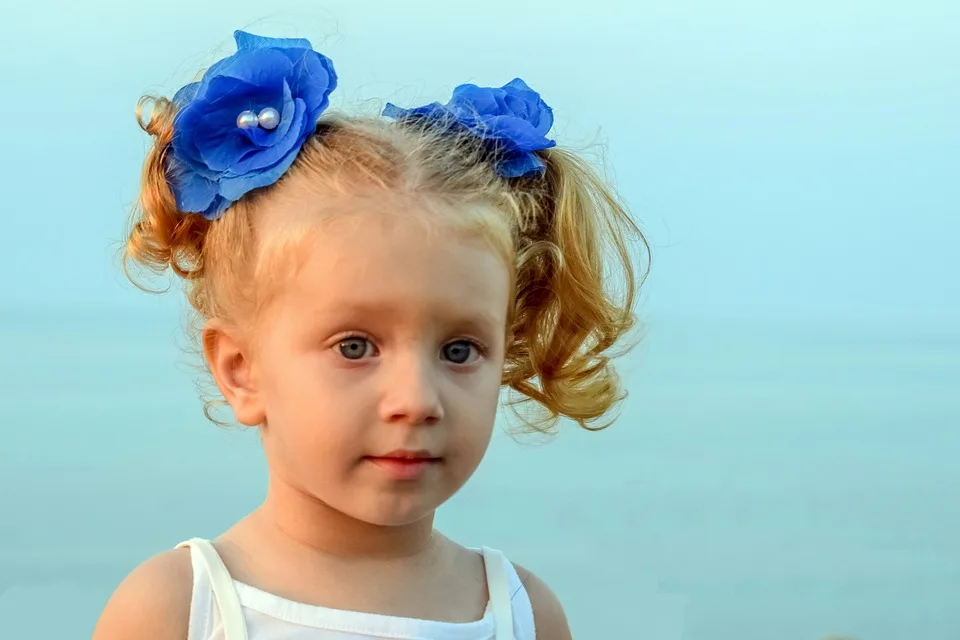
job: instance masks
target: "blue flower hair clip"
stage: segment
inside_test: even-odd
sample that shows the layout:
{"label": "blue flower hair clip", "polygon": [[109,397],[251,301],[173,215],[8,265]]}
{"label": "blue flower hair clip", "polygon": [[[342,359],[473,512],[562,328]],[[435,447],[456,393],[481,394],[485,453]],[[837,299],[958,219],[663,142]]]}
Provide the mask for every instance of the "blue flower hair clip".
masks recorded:
{"label": "blue flower hair clip", "polygon": [[448,104],[434,103],[411,109],[404,109],[388,103],[382,115],[400,120],[426,119],[445,126],[457,125],[490,142],[497,150],[497,171],[502,177],[513,178],[534,174],[542,175],[546,167],[536,151],[556,146],[556,142],[546,137],[553,124],[553,112],[536,91],[527,86],[523,80],[517,78],[501,87],[482,87],[472,84],[464,84],[455,88]]}
{"label": "blue flower hair clip", "polygon": [[199,213],[211,220],[219,218],[227,207],[250,191],[275,183],[291,165],[306,139],[315,131],[317,120],[329,103],[329,96],[337,85],[337,76],[330,60],[314,50],[308,40],[261,37],[237,30],[234,34],[238,52],[211,65],[200,81],[185,85],[172,100],[179,109],[174,118],[172,152],[167,159],[166,174],[180,211]]}

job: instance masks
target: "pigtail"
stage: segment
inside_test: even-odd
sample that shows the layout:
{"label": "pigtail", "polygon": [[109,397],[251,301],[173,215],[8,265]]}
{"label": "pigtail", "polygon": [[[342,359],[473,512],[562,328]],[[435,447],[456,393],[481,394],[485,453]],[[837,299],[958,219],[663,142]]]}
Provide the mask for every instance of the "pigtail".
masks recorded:
{"label": "pigtail", "polygon": [[[635,299],[646,273],[638,275],[632,252],[639,249],[646,256],[649,267],[649,244],[614,193],[584,160],[566,150],[554,148],[540,153],[547,166],[543,177],[518,181],[517,205],[519,222],[515,305],[512,317],[512,343],[507,351],[503,383],[521,394],[509,404],[516,410],[530,400],[540,404],[541,414],[536,419],[516,411],[528,426],[539,432],[551,432],[560,416],[569,417],[588,430],[601,430],[614,419],[600,420],[626,396],[610,361],[633,345],[625,345],[617,354],[612,352],[635,324]],[[612,273],[606,267],[611,264],[616,267]]]}
{"label": "pigtail", "polygon": [[131,262],[159,274],[164,273],[168,268],[183,279],[195,279],[201,277],[203,270],[202,253],[204,241],[210,222],[199,215],[186,215],[179,211],[173,194],[166,179],[166,159],[171,147],[174,130],[173,123],[177,108],[169,99],[149,97],[141,98],[137,108],[137,121],[141,128],[153,138],[153,144],[148,152],[143,165],[140,189],[122,256],[124,271],[133,282],[139,286],[130,269]]}

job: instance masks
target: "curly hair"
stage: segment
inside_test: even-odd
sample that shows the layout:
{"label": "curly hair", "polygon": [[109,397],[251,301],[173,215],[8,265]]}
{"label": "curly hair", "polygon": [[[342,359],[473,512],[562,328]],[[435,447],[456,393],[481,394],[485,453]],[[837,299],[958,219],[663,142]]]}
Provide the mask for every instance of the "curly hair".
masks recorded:
{"label": "curly hair", "polygon": [[[129,267],[135,264],[160,274],[170,270],[183,280],[187,299],[201,322],[216,317],[238,322],[253,317],[269,298],[266,273],[273,266],[264,249],[269,240],[256,224],[265,198],[291,181],[304,181],[321,195],[351,197],[390,193],[433,201],[457,212],[458,224],[471,224],[486,234],[511,268],[514,287],[502,384],[516,392],[508,403],[528,430],[550,434],[563,416],[592,431],[611,424],[613,410],[625,395],[611,360],[633,345],[624,343],[636,322],[635,303],[649,266],[649,244],[611,186],[579,155],[559,147],[538,151],[547,168],[542,176],[508,179],[497,176],[490,150],[473,137],[442,131],[425,124],[341,115],[324,116],[291,167],[276,184],[247,194],[216,221],[179,211],[165,175],[165,159],[170,150],[176,106],[164,98],[144,97],[138,107],[138,122],[155,140],[145,159],[140,190],[124,252],[124,270],[137,283]],[[642,270],[637,266],[635,252],[647,258]]]}

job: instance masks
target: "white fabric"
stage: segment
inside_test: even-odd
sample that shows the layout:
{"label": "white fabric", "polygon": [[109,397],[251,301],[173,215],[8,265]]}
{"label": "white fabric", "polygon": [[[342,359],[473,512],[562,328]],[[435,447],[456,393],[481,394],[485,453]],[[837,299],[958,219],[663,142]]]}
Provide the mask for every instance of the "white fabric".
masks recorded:
{"label": "white fabric", "polygon": [[482,547],[489,598],[489,605],[492,610],[496,629],[496,640],[515,640],[512,632],[513,626],[512,606],[509,589],[509,584],[505,569],[507,562],[506,558],[498,551]]}
{"label": "white fabric", "polygon": [[188,636],[191,640],[535,640],[534,618],[529,597],[512,564],[497,550],[481,548],[487,578],[489,602],[481,620],[465,623],[439,622],[334,609],[295,602],[233,580],[213,546],[207,540],[195,538],[177,545],[190,548],[194,576]]}
{"label": "white fabric", "polygon": [[[214,600],[224,626],[222,634],[226,640],[248,640],[240,601],[235,588],[233,579],[212,544],[208,541],[196,538],[181,544],[177,547],[189,546],[195,576],[194,581],[196,585],[196,574],[198,569],[206,574]],[[209,595],[204,598],[209,603]]]}

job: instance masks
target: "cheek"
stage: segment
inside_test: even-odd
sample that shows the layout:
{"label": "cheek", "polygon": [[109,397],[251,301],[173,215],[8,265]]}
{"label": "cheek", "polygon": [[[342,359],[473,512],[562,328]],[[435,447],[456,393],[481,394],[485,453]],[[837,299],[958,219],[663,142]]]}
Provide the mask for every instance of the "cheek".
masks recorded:
{"label": "cheek", "polygon": [[300,446],[313,450],[336,447],[356,421],[355,416],[358,403],[351,396],[351,389],[344,377],[324,366],[321,353],[288,353],[265,364],[262,374],[263,401],[268,424],[292,447]]}
{"label": "cheek", "polygon": [[485,450],[491,436],[496,416],[501,385],[500,384],[501,376],[500,369],[491,367],[480,380],[476,380],[467,388],[459,388],[456,399],[457,422],[461,425],[456,437],[460,445],[475,452],[479,450],[480,456]]}
{"label": "cheek", "polygon": [[261,384],[268,410],[285,414],[295,412],[302,412],[328,401],[328,396],[336,397],[343,382],[333,375],[324,360],[325,354],[318,350],[278,348],[263,363],[261,371]]}
{"label": "cheek", "polygon": [[358,405],[349,395],[331,388],[315,372],[299,371],[292,366],[288,371],[275,377],[266,398],[267,427],[263,433],[264,447],[272,466],[281,467],[290,481],[309,487],[318,482],[336,481],[358,457],[362,447],[362,430],[358,428],[362,422],[356,409]]}
{"label": "cheek", "polygon": [[267,417],[270,422],[288,422],[307,409],[308,404],[316,401],[318,393],[324,390],[316,384],[315,375],[306,359],[289,356],[285,357],[280,354],[263,364],[261,384]]}

